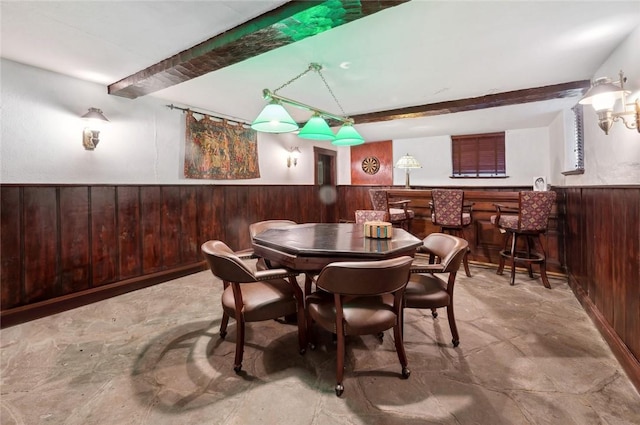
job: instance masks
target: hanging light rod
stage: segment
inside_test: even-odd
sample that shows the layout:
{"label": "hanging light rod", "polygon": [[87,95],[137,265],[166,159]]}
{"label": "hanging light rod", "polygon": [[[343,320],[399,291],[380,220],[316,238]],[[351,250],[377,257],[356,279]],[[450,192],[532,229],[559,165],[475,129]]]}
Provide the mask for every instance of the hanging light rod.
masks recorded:
{"label": "hanging light rod", "polygon": [[305,109],[318,114],[325,117],[338,121],[344,124],[349,124],[353,125],[355,123],[353,119],[349,117],[342,116],[329,112],[320,109],[286,97],[276,94],[268,89],[263,89],[263,98],[266,100],[274,100],[294,106],[303,109]]}
{"label": "hanging light rod", "polygon": [[[256,131],[271,133],[284,133],[299,130],[299,126],[282,105],[287,104],[314,113],[297,135],[301,138],[315,140],[330,140],[332,144],[339,146],[351,146],[365,143],[364,139],[353,126],[355,121],[346,115],[341,105],[322,74],[322,66],[316,63],[310,63],[306,70],[291,79],[273,91],[267,89],[263,89],[263,98],[269,102],[250,126]],[[292,99],[277,94],[278,91],[299,79],[311,71],[316,72],[322,81],[341,111],[342,115],[331,113]],[[329,118],[343,124],[335,135],[324,118]]]}

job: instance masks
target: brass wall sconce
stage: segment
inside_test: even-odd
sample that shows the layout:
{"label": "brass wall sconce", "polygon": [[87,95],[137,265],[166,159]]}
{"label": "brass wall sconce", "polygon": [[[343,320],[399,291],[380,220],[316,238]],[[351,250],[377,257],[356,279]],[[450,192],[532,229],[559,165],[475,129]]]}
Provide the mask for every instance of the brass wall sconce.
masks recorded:
{"label": "brass wall sconce", "polygon": [[[610,79],[605,77],[594,80],[591,87],[579,102],[581,104],[591,104],[597,113],[599,126],[607,135],[614,122],[621,120],[628,129],[635,129],[640,133],[640,98],[636,99],[635,103],[626,103],[626,96],[631,93],[624,89],[625,78],[622,69],[619,73],[619,80],[614,82]],[[614,108],[618,99],[621,99],[622,111],[614,112]]]}
{"label": "brass wall sconce", "polygon": [[291,148],[290,151],[289,155],[287,159],[287,167],[291,168],[292,164],[294,167],[297,166],[297,161],[301,154],[301,152],[298,147],[294,147],[296,148]]}
{"label": "brass wall sconce", "polygon": [[81,117],[83,120],[87,121],[88,126],[83,129],[83,145],[86,150],[94,150],[97,146],[99,142],[99,134],[103,124],[110,121],[103,115],[101,110],[97,108],[89,108],[88,112]]}

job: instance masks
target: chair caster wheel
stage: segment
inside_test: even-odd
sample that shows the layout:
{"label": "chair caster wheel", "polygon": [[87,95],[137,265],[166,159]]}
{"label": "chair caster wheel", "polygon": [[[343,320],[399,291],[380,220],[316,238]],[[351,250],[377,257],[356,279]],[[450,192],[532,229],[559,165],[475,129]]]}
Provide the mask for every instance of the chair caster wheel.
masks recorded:
{"label": "chair caster wheel", "polygon": [[309,347],[311,350],[315,350],[316,349],[316,345],[312,343],[309,343]]}
{"label": "chair caster wheel", "polygon": [[343,393],[344,389],[343,385],[339,383],[340,384],[337,384],[335,388],[336,396],[340,397]]}
{"label": "chair caster wheel", "polygon": [[304,355],[306,353],[306,349],[304,348],[303,348],[299,350],[300,355]]}
{"label": "chair caster wheel", "polygon": [[220,337],[223,339],[226,337],[227,333],[226,331],[224,332],[220,332]]}
{"label": "chair caster wheel", "polygon": [[243,365],[234,365],[234,368],[233,368],[236,374],[240,374],[242,366]]}
{"label": "chair caster wheel", "polygon": [[403,367],[402,372],[402,378],[405,379],[409,378],[411,372],[407,367]]}
{"label": "chair caster wheel", "polygon": [[458,347],[459,345],[459,340],[452,340],[453,347]]}

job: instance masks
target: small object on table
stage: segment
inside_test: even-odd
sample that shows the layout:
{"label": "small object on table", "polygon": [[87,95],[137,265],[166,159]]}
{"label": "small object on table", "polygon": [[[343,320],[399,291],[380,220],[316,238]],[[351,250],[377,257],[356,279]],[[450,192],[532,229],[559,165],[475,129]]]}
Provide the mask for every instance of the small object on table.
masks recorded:
{"label": "small object on table", "polygon": [[364,233],[365,237],[383,239],[390,239],[393,235],[392,224],[388,222],[378,221],[369,221],[364,223]]}

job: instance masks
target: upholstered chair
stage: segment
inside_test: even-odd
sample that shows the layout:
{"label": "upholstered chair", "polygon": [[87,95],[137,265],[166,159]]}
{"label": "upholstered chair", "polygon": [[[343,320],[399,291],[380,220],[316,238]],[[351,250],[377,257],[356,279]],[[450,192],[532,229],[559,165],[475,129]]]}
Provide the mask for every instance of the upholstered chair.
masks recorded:
{"label": "upholstered chair", "polygon": [[226,335],[229,318],[234,318],[237,324],[234,369],[238,374],[242,367],[245,333],[245,323],[269,320],[295,314],[297,318],[299,346],[301,355],[305,352],[306,344],[306,332],[303,293],[296,280],[297,274],[284,268],[255,271],[251,270],[224,242],[217,240],[212,240],[204,243],[201,247],[204,256],[214,276],[222,280],[224,289],[221,299],[223,314],[220,329],[220,335],[223,339]]}
{"label": "upholstered chair", "polygon": [[457,272],[463,259],[467,252],[468,242],[461,238],[443,233],[432,233],[424,239],[419,251],[429,256],[429,264],[421,264],[416,261],[412,266],[410,279],[405,290],[404,303],[404,308],[431,309],[433,318],[438,316],[437,309],[446,307],[449,325],[452,335],[452,342],[454,347],[459,346],[459,336],[454,313],[454,288]]}
{"label": "upholstered chair", "polygon": [[[541,236],[547,232],[549,217],[556,199],[556,192],[550,191],[520,191],[519,196],[518,208],[514,208],[499,204],[494,204],[498,214],[491,216],[491,220],[505,235],[504,249],[500,253],[500,261],[497,274],[502,275],[504,268],[505,260],[509,259],[511,267],[511,274],[510,285],[514,285],[515,277],[515,262],[525,263],[530,277],[533,278],[532,264],[539,264],[542,282],[546,288],[551,288],[546,272],[546,254]],[[518,238],[524,238],[526,247],[523,251],[518,243]],[[540,249],[536,250],[536,241],[537,241]]]}
{"label": "upholstered chair", "polygon": [[[298,224],[294,221],[283,219],[274,219],[272,220],[267,220],[254,223],[250,224],[249,228],[250,236],[252,240],[256,235],[265,231],[269,229],[288,226]],[[257,270],[266,270],[270,268],[277,268],[281,266],[279,264],[275,264],[271,262],[267,262],[264,258],[258,258],[256,265]]]}
{"label": "upholstered chair", "polygon": [[387,212],[390,222],[395,225],[403,228],[408,231],[411,231],[411,223],[416,213],[412,210],[408,209],[409,200],[389,201],[388,191],[384,189],[370,189],[369,192],[371,202],[373,210]]}
{"label": "upholstered chair", "polygon": [[316,324],[328,331],[336,334],[337,344],[336,376],[337,382],[335,389],[336,395],[340,396],[344,392],[343,379],[344,375],[345,337],[351,335],[376,335],[393,327],[395,346],[402,368],[402,378],[408,378],[410,373],[401,333],[401,315],[404,289],[408,281],[412,258],[405,256],[386,260],[354,262],[336,262],[325,266],[315,281],[318,290],[306,297],[307,305],[308,334],[312,335],[312,323]]}
{"label": "upholstered chair", "polygon": [[376,221],[385,221],[385,222],[389,220],[387,211],[365,210],[355,210],[355,224],[364,224],[365,222]]}
{"label": "upholstered chair", "polygon": [[[465,204],[464,199],[464,191],[457,189],[432,189],[432,204],[431,202],[432,214],[431,216],[433,224],[440,227],[440,232],[447,233],[466,239],[463,231],[472,223],[472,203]],[[465,270],[467,276],[471,277],[468,261],[469,248],[464,257],[463,262]]]}

